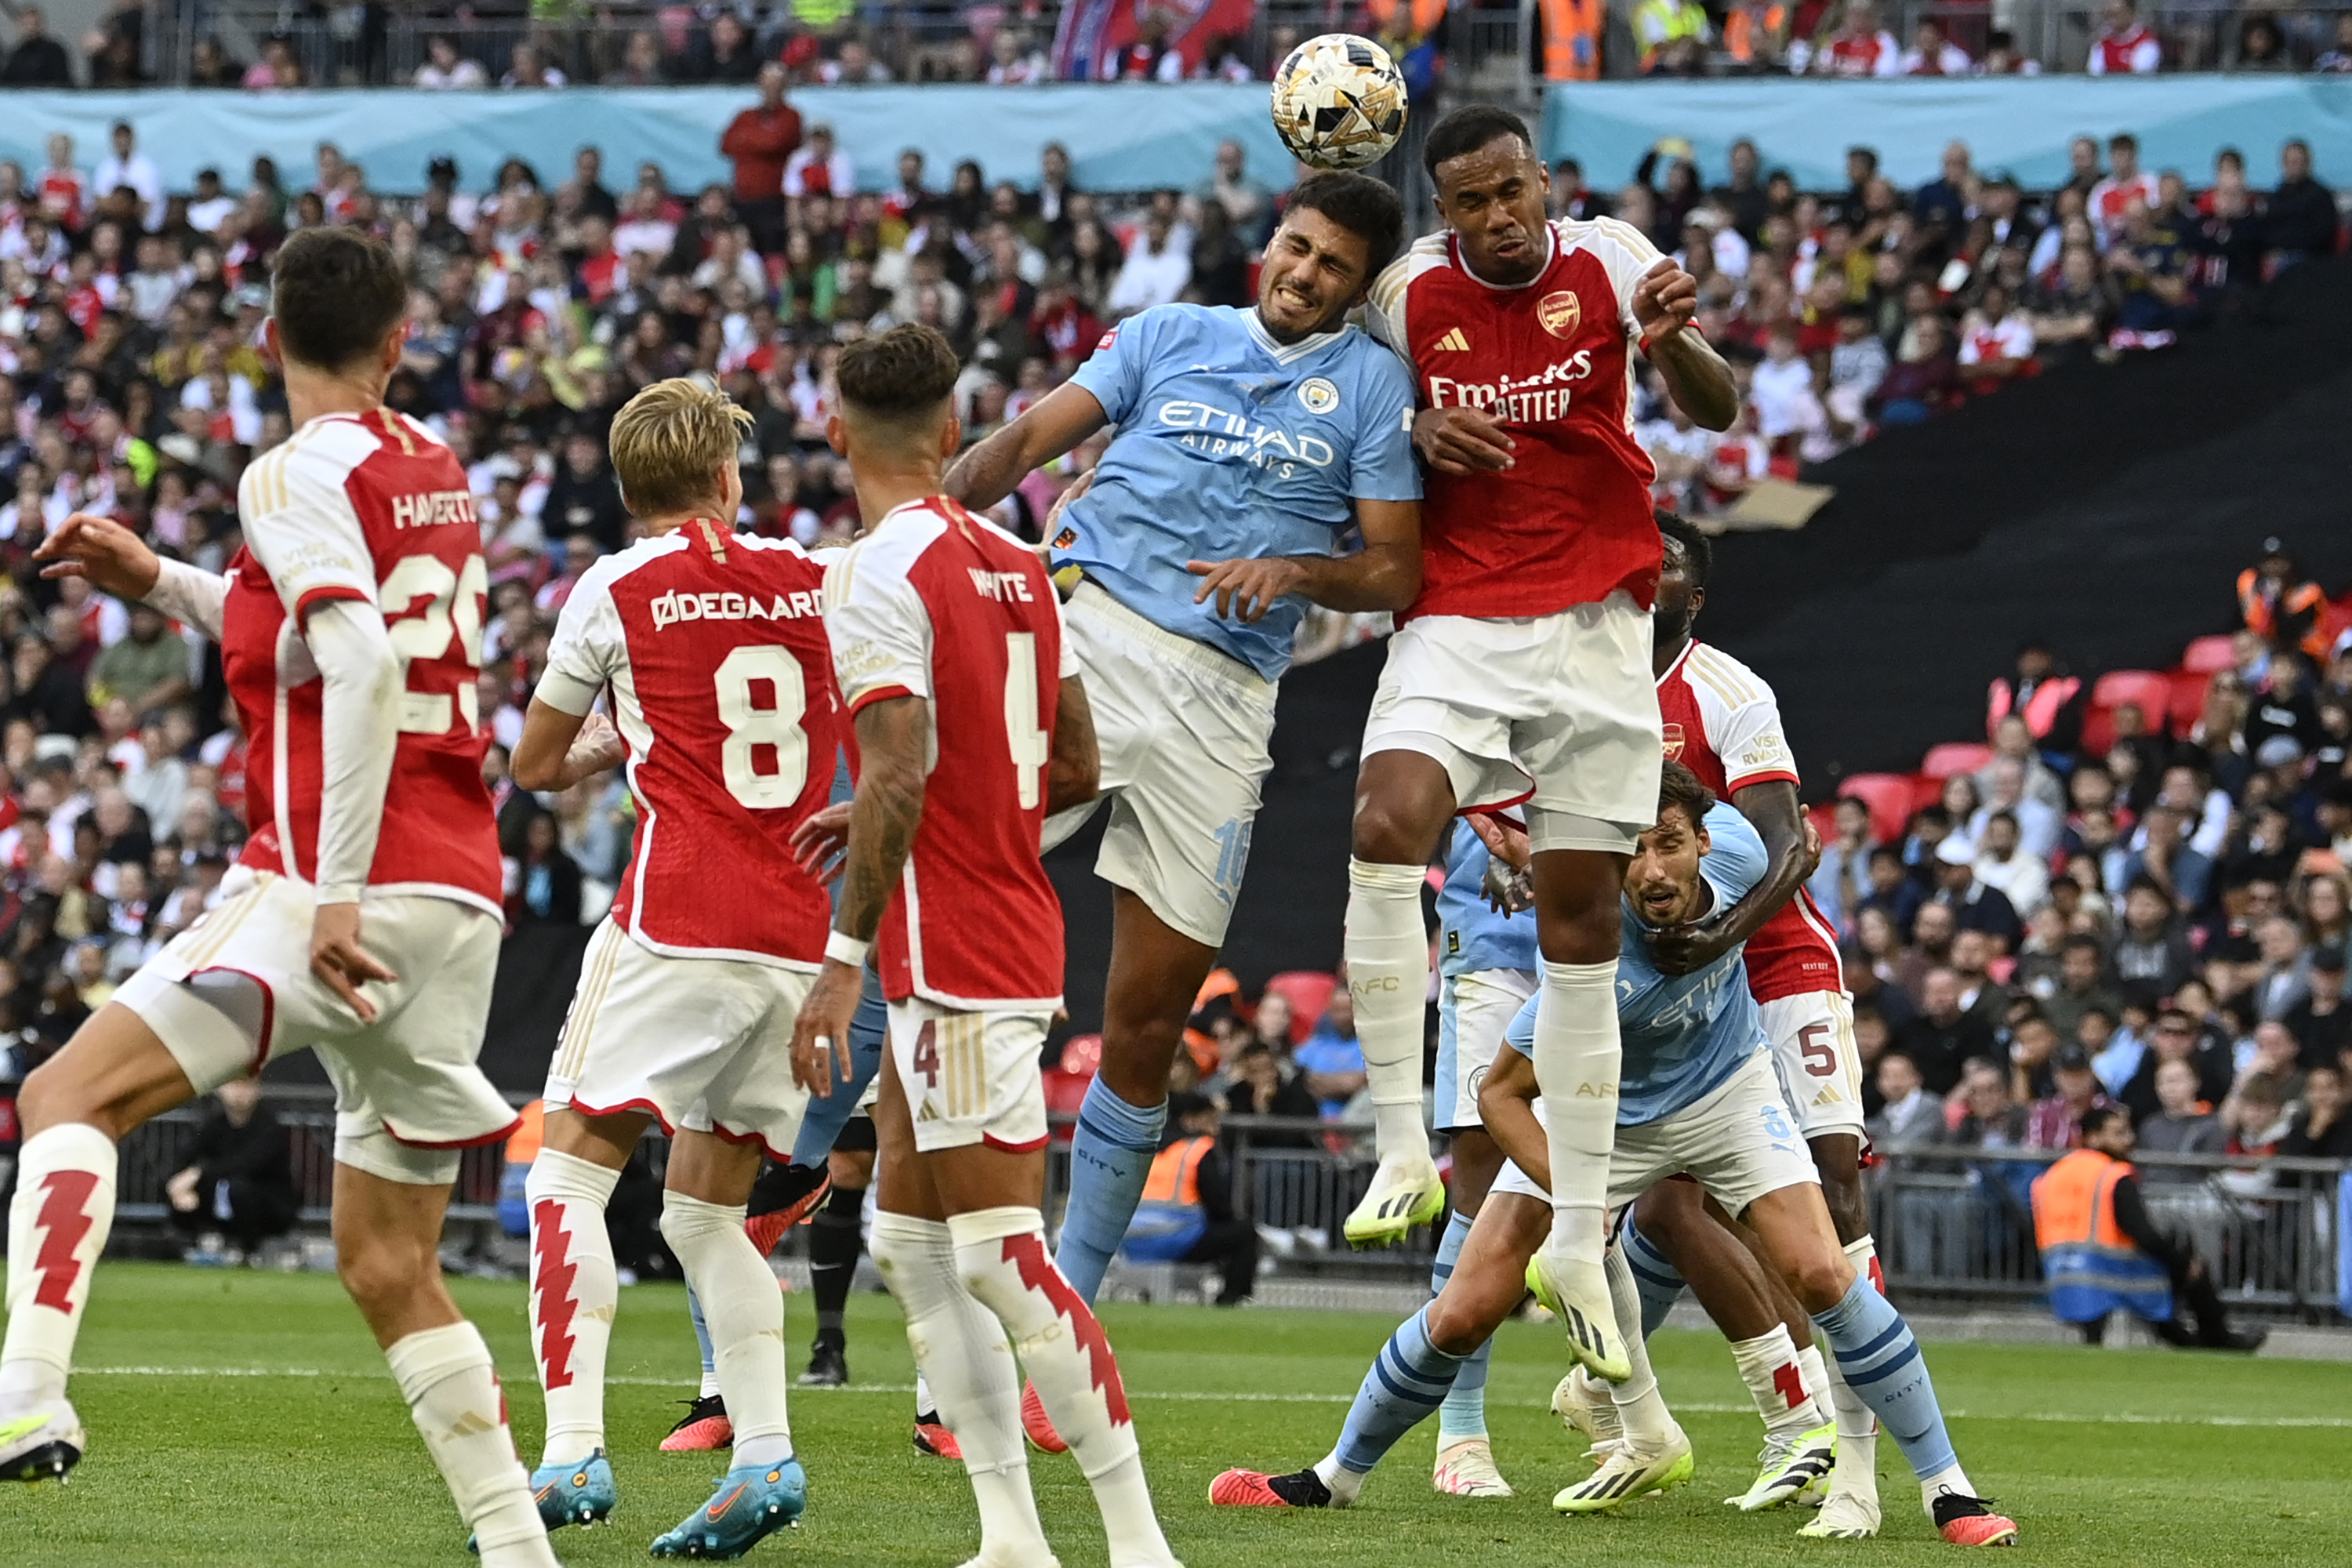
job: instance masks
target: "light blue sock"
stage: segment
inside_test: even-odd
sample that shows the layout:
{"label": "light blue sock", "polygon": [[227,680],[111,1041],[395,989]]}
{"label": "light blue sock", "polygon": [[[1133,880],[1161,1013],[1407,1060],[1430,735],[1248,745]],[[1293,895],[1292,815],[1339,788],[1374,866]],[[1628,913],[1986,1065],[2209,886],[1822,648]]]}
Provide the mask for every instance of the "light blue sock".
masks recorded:
{"label": "light blue sock", "polygon": [[715,1349],[698,1298],[688,1283],[688,1303],[690,1319],[699,1347],[701,1369],[701,1391],[704,1397],[716,1391]]}
{"label": "light blue sock", "polygon": [[1157,1152],[1166,1117],[1166,1101],[1148,1108],[1133,1106],[1116,1095],[1098,1076],[1091,1082],[1079,1110],[1072,1147],[1072,1188],[1055,1260],[1077,1294],[1092,1304],[1111,1259],[1124,1239]]}
{"label": "light blue sock", "polygon": [[870,966],[865,971],[860,1000],[849,1030],[853,1070],[845,1079],[836,1074],[831,1097],[811,1096],[792,1153],[792,1164],[822,1167],[845,1123],[858,1114],[857,1105],[878,1070],[886,1043],[887,1016],[877,972]]}
{"label": "light blue sock", "polygon": [[1837,1305],[1813,1317],[1851,1389],[1871,1407],[1923,1482],[1957,1466],[1956,1457],[1922,1353],[1912,1331],[1889,1301],[1860,1277]]}
{"label": "light blue sock", "polygon": [[1368,1473],[1405,1434],[1440,1407],[1465,1359],[1439,1351],[1428,1339],[1426,1307],[1395,1331],[1368,1371],[1348,1415],[1336,1453],[1340,1468],[1359,1475]]}
{"label": "light blue sock", "polygon": [[[1492,1345],[1491,1339],[1461,1362],[1451,1388],[1440,1407],[1440,1449],[1465,1440],[1488,1437],[1484,1391],[1487,1383]],[[1453,1272],[1473,1224],[1472,1218],[1456,1211],[1452,1215],[1436,1254],[1432,1274],[1432,1294],[1441,1293]]]}
{"label": "light blue sock", "polygon": [[1646,1341],[1663,1325],[1685,1288],[1685,1281],[1673,1264],[1639,1230],[1631,1218],[1622,1228],[1622,1247],[1641,1300],[1643,1333]]}

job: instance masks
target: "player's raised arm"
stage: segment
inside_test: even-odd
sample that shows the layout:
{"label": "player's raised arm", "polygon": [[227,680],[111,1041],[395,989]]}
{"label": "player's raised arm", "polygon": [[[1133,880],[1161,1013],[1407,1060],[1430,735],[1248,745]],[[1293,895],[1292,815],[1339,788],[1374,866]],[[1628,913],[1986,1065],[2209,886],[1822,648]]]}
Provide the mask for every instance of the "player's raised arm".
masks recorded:
{"label": "player's raised arm", "polygon": [[1478,1090],[1478,1107],[1486,1128],[1504,1153],[1524,1174],[1549,1192],[1550,1185],[1548,1136],[1533,1108],[1539,1090],[1532,1062],[1516,1042],[1506,1037]]}
{"label": "player's raised arm", "polygon": [[147,605],[171,618],[196,626],[218,641],[228,585],[226,576],[159,556],[136,534],[110,518],[75,512],[34,551],[45,578],[82,577],[101,592]]}
{"label": "player's raised arm", "polygon": [[1087,387],[1073,381],[1058,387],[962,455],[949,468],[943,482],[944,493],[975,510],[983,510],[1003,500],[1034,469],[1069,452],[1108,423],[1104,406]]}
{"label": "player's raised arm", "polygon": [[1670,396],[1701,427],[1715,431],[1727,430],[1737,417],[1741,401],[1728,363],[1691,327],[1698,302],[1696,283],[1692,276],[1668,258],[1658,261],[1637,283],[1629,304],[1640,329],[1644,353],[1661,374]]}

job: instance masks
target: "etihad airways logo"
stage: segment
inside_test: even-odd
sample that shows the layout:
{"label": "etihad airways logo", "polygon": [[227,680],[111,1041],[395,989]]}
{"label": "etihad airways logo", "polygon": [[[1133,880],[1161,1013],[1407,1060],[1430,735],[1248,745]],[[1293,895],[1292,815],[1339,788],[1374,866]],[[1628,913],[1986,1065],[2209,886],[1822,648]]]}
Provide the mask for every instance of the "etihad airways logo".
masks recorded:
{"label": "etihad airways logo", "polygon": [[701,620],[781,620],[821,617],[821,595],[812,590],[775,595],[771,603],[736,592],[685,594],[673,590],[651,599],[649,605],[656,632],[675,624]]}
{"label": "etihad airways logo", "polygon": [[1255,423],[1244,416],[1196,400],[1172,399],[1160,405],[1155,418],[1161,426],[1183,432],[1179,443],[1212,458],[1236,458],[1287,478],[1302,465],[1316,468],[1328,468],[1337,460],[1332,445],[1310,434],[1287,432],[1275,426]]}
{"label": "etihad airways logo", "polygon": [[1485,409],[1500,423],[1528,425],[1554,422],[1568,416],[1572,388],[1569,384],[1590,378],[1593,371],[1591,350],[1579,350],[1530,376],[1517,379],[1507,375],[1486,382],[1471,382],[1440,374],[1427,377],[1429,402],[1433,407],[1461,406]]}

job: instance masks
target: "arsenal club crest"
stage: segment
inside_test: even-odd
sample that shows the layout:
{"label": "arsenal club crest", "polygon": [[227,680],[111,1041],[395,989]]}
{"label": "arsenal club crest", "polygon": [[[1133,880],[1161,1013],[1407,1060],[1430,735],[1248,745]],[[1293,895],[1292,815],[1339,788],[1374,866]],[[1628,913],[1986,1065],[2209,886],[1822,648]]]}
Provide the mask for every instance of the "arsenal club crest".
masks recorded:
{"label": "arsenal club crest", "polygon": [[1669,722],[1663,725],[1662,734],[1664,754],[1666,761],[1680,762],[1685,747],[1685,738],[1683,730],[1679,723]]}
{"label": "arsenal club crest", "polygon": [[1562,289],[1547,295],[1538,301],[1537,312],[1538,322],[1547,332],[1566,340],[1573,335],[1580,323],[1580,301],[1572,290]]}

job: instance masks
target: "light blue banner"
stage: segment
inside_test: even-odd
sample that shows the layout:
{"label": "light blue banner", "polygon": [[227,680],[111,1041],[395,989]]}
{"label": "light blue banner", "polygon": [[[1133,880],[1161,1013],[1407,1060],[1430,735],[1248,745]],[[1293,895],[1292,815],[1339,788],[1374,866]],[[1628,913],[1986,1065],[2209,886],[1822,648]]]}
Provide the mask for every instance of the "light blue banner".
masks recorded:
{"label": "light blue banner", "polygon": [[[128,120],[173,192],[188,190],[198,169],[216,166],[231,191],[242,189],[253,157],[271,154],[290,189],[307,185],[317,143],[330,141],[366,170],[372,187],[395,193],[422,189],[426,163],[442,153],[457,159],[466,189],[487,190],[503,159],[523,157],[551,188],[567,179],[576,149],[591,142],[603,150],[607,186],[625,189],[640,161],[657,162],[675,189],[731,181],[731,165],[717,152],[720,132],[756,95],[738,88],[570,89],[549,91],[436,92],[404,89],[251,94],[236,90],[115,92],[0,91],[0,154],[37,173],[50,132],[68,132],[85,173],[106,155],[110,124]],[[1276,189],[1290,185],[1295,167],[1273,130],[1265,84],[1098,85],[815,88],[795,90],[790,100],[808,124],[831,123],[866,191],[894,187],[898,153],[910,146],[925,153],[931,186],[943,189],[957,161],[978,160],[988,181],[1034,186],[1043,146],[1057,141],[1069,150],[1078,188],[1118,191],[1190,186],[1209,176],[1219,140],[1241,141],[1253,175]]]}
{"label": "light blue banner", "polygon": [[1549,159],[1578,158],[1589,184],[1606,192],[1628,180],[1645,152],[1663,137],[1692,142],[1706,184],[1726,178],[1729,143],[1744,135],[1757,142],[1766,169],[1786,168],[1801,189],[1843,189],[1846,149],[1859,143],[1877,150],[1884,172],[1899,185],[1915,186],[1937,176],[1941,151],[1954,138],[1967,142],[1979,171],[2008,170],[2028,188],[2053,186],[2067,178],[2067,145],[2075,135],[2132,132],[2140,141],[2142,167],[2179,170],[2195,187],[2208,183],[2215,153],[2229,145],[2241,149],[2256,186],[2273,184],[2280,143],[2298,135],[2312,143],[2317,177],[2338,185],[2352,180],[2352,79],[2199,75],[2128,79],[2062,78],[1917,79],[1848,82],[1777,79],[1699,82],[1638,81],[1554,86],[1548,93],[1542,134]]}

